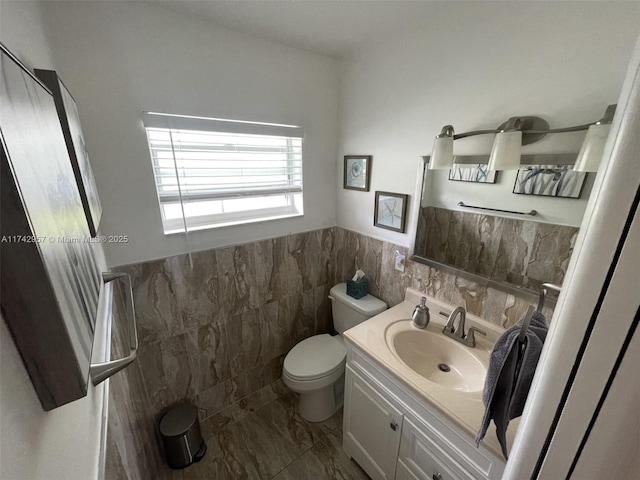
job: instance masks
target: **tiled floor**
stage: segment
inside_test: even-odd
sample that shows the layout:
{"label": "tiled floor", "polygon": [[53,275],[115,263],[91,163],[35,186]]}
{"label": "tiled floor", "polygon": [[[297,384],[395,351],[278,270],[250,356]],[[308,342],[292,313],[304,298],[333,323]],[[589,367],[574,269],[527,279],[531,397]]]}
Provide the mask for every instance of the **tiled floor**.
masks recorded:
{"label": "tiled floor", "polygon": [[[347,457],[342,450],[342,409],[326,421],[319,423],[305,422],[296,411],[297,397],[278,381],[211,418],[203,424],[203,434],[207,440],[208,450],[202,461],[181,471],[183,480],[222,480],[253,479],[296,480],[365,480],[369,478],[358,465]],[[176,471],[176,478],[181,478]]]}

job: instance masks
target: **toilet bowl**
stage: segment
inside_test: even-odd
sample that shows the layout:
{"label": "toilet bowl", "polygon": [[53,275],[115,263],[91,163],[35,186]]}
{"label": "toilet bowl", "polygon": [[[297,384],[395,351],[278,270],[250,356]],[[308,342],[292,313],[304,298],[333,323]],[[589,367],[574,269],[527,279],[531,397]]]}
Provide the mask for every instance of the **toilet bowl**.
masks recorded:
{"label": "toilet bowl", "polygon": [[346,360],[346,351],[341,336],[333,337],[327,333],[310,337],[297,344],[286,356],[283,367],[283,381],[291,390],[300,394],[298,410],[302,417],[313,422],[319,422],[331,417],[340,406],[339,399],[335,390],[344,373]]}
{"label": "toilet bowl", "polygon": [[303,418],[312,422],[320,422],[329,418],[342,406],[344,395],[344,377],[346,358],[346,351],[342,334],[346,330],[385,310],[388,305],[370,294],[360,299],[355,299],[346,295],[346,282],[333,287],[330,292],[334,325],[338,335],[321,334],[310,337],[300,342],[290,350],[284,361],[282,378],[285,384],[293,391],[299,394],[298,411]]}

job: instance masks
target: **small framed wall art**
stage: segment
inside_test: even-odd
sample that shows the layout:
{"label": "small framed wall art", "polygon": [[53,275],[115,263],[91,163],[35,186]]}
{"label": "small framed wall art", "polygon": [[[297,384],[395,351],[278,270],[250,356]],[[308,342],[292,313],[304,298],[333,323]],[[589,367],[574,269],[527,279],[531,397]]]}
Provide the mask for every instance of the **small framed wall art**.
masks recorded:
{"label": "small framed wall art", "polygon": [[91,236],[96,237],[102,214],[102,209],[94,177],[85,143],[76,102],[55,71],[35,69],[35,74],[51,91],[71,162],[72,167]]}
{"label": "small framed wall art", "polygon": [[586,174],[585,172],[574,172],[571,165],[538,165],[519,169],[516,178],[513,190],[513,194],[559,197],[557,198],[572,198],[576,199],[580,197]]}
{"label": "small framed wall art", "polygon": [[449,181],[456,181],[476,183],[486,183],[495,184],[496,182],[497,171],[493,170],[488,170],[488,164],[458,165],[454,164],[453,168],[449,170]]}
{"label": "small framed wall art", "polygon": [[406,194],[401,194],[377,191],[375,193],[374,222],[374,226],[404,233],[406,225],[406,217],[407,205],[409,196]]}
{"label": "small framed wall art", "polygon": [[344,182],[343,187],[346,189],[364,191],[368,192],[370,187],[371,168],[372,156],[368,155],[348,155],[344,157]]}
{"label": "small framed wall art", "polygon": [[101,276],[91,244],[82,241],[89,233],[84,210],[56,108],[57,104],[47,86],[34,75],[9,51],[0,43],[0,138],[0,236],[2,240],[2,254],[0,258],[0,309],[44,410],[48,411],[87,395],[89,372],[100,294]]}

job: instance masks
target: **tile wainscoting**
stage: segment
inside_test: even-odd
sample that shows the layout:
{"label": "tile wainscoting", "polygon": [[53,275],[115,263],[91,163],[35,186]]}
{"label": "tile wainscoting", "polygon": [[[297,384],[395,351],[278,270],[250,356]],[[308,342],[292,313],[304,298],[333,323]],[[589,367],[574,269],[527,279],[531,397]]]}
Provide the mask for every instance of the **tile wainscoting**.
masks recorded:
{"label": "tile wainscoting", "polygon": [[[162,460],[156,433],[156,413],[151,407],[142,375],[140,362],[135,362],[124,370],[109,378],[109,393],[106,454],[105,459],[105,480],[146,480],[151,478],[161,480],[172,480],[172,473]],[[129,338],[124,293],[121,282],[114,282],[114,299],[111,338],[111,359],[121,358],[129,354]]]}
{"label": "tile wainscoting", "polygon": [[329,331],[331,327],[331,306],[327,296],[334,276],[330,262],[333,239],[332,228],[247,244],[194,253],[192,270],[187,255],[118,268],[131,273],[141,344],[139,360],[153,408],[158,411],[175,402],[186,399],[199,407],[201,419],[206,418],[278,379],[280,375],[284,355],[299,341],[317,333]]}
{"label": "tile wainscoting", "polygon": [[[407,287],[413,288],[441,301],[454,305],[462,305],[470,312],[505,328],[511,326],[525,313],[530,301],[494,288],[488,287],[429,266],[409,260],[409,249],[337,227],[335,233],[334,257],[338,265],[343,264],[341,279],[347,278],[357,268],[362,269],[368,278],[370,293],[382,299],[391,307],[401,302]],[[395,271],[394,262],[396,251],[402,254],[407,258],[404,272]],[[549,316],[553,311],[546,307],[545,312]]]}
{"label": "tile wainscoting", "polygon": [[525,311],[529,303],[525,300],[409,260],[403,273],[393,269],[396,250],[408,257],[408,249],[338,227],[324,229],[235,246],[194,253],[192,269],[187,255],[116,268],[132,275],[140,342],[139,360],[135,365],[111,380],[110,451],[108,462],[121,475],[112,477],[138,479],[137,469],[124,468],[130,474],[126,478],[116,467],[142,461],[141,471],[166,470],[157,476],[173,474],[160,463],[155,427],[160,414],[170,405],[185,400],[198,406],[203,430],[209,431],[257,408],[256,399],[270,399],[280,377],[284,356],[297,343],[307,337],[332,330],[331,307],[328,294],[331,287],[351,276],[359,267],[369,278],[370,292],[392,306],[401,302],[406,288],[411,287],[451,304],[464,306],[471,312],[504,327],[512,325]]}

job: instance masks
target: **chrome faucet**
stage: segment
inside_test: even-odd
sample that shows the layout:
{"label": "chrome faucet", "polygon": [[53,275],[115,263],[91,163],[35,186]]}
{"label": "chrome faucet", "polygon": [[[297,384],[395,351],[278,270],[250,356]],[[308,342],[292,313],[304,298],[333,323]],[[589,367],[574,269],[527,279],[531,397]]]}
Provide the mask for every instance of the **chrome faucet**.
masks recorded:
{"label": "chrome faucet", "polygon": [[426,305],[426,297],[422,297],[420,305],[416,306],[412,315],[412,320],[413,324],[416,328],[425,329],[429,323],[430,319],[429,309]]}
{"label": "chrome faucet", "polygon": [[[476,332],[486,336],[486,332],[474,326],[470,327],[465,334],[465,328],[466,312],[464,307],[460,306],[455,309],[448,317],[447,323],[443,330],[443,334],[467,346],[472,348],[476,346],[475,333]],[[456,328],[455,326],[455,321],[458,316],[461,317]]]}

